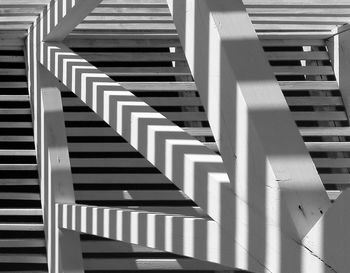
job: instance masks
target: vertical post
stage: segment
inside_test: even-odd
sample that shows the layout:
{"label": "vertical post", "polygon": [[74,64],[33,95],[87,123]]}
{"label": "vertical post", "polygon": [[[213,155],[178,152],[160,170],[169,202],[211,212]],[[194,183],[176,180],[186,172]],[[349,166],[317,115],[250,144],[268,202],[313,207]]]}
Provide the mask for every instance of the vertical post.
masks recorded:
{"label": "vertical post", "polygon": [[[62,202],[71,204],[75,204],[75,201],[69,156],[66,137],[64,119],[60,91],[54,87],[41,88],[41,147],[42,153],[41,164],[44,164],[44,174],[41,178],[42,188],[46,197],[43,203],[44,218],[47,241],[48,264],[49,272],[60,273],[58,272],[83,273],[83,264],[79,233],[72,234],[68,232],[59,230],[57,226],[57,218],[55,214],[55,203]],[[60,245],[63,241],[64,251]]]}
{"label": "vertical post", "polygon": [[330,57],[337,81],[339,85],[339,89],[341,93],[347,115],[350,116],[350,79],[349,75],[350,67],[350,32],[347,25],[347,29],[343,31],[344,27],[342,27],[337,30],[337,34],[327,40],[327,45]]}

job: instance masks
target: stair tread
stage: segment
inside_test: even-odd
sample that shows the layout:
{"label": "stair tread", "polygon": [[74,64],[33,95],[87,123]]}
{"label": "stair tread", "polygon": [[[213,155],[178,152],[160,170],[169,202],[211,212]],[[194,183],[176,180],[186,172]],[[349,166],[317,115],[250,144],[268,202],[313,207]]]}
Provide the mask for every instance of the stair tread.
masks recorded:
{"label": "stair tread", "polygon": [[5,186],[14,185],[37,185],[39,184],[39,180],[37,179],[19,178],[13,179],[1,179],[0,177],[0,185],[2,186],[7,185]]}
{"label": "stair tread", "polygon": [[26,231],[26,230],[31,231],[41,231],[44,229],[44,225],[41,223],[0,223],[0,231],[2,230],[15,231],[19,230]]}
{"label": "stair tread", "polygon": [[350,136],[350,127],[299,127],[299,130],[302,136]]}
{"label": "stair tread", "polygon": [[33,209],[23,208],[10,208],[12,209],[6,208],[0,208],[0,216],[9,215],[42,215],[42,211],[41,209],[37,209],[31,208]]}
{"label": "stair tread", "polygon": [[292,91],[311,90],[339,90],[338,82],[334,81],[279,81],[280,88],[284,91]]}
{"label": "stair tread", "polygon": [[0,239],[0,248],[13,248],[36,247],[44,247],[46,246],[45,241],[44,239],[30,238],[18,238],[13,239]]}

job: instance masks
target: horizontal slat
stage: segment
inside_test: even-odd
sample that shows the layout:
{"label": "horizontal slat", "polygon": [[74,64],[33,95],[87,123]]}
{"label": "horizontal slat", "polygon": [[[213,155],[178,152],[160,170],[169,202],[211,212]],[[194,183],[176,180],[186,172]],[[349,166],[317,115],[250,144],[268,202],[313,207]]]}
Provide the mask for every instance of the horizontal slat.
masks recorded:
{"label": "horizontal slat", "polygon": [[96,40],[90,39],[84,39],[77,37],[68,36],[64,41],[66,45],[72,48],[76,47],[81,48],[162,48],[177,47],[181,46],[179,39],[158,39],[160,40],[152,39],[100,39]]}
{"label": "horizontal slat", "polygon": [[326,96],[320,97],[322,96],[305,97],[307,96],[303,97],[286,97],[286,102],[287,100],[288,105],[293,106],[343,106],[343,102],[341,97]]}
{"label": "horizontal slat", "polygon": [[3,263],[15,263],[19,264],[23,263],[38,264],[44,264],[47,262],[46,259],[46,254],[20,254],[16,253],[6,254],[0,253],[0,264]]}
{"label": "horizontal slat", "polygon": [[149,15],[147,16],[156,15],[169,15],[170,13],[169,9],[166,7],[156,8],[158,7],[152,8],[134,7],[134,8],[109,6],[110,7],[98,7],[94,9],[91,13],[91,15],[105,15],[103,16],[112,15]]}
{"label": "horizontal slat", "polygon": [[44,227],[43,228],[43,224],[33,223],[0,223],[0,230],[5,231],[3,230],[12,231],[18,231],[16,230],[23,231],[42,231]]}
{"label": "horizontal slat", "polygon": [[[37,164],[0,164],[0,170],[10,170],[14,171],[31,170],[37,170]],[[1,191],[0,193],[1,195]]]}
{"label": "horizontal slat", "polygon": [[71,162],[71,166],[74,167],[153,167],[150,162],[143,158],[72,158],[70,160]]}
{"label": "horizontal slat", "polygon": [[331,174],[320,174],[320,176],[324,184],[350,184],[350,174],[341,174],[333,173]]}
{"label": "horizontal slat", "polygon": [[82,143],[68,143],[69,152],[131,152],[135,151],[129,144],[125,143],[89,143],[86,142]]}
{"label": "horizontal slat", "polygon": [[113,174],[79,174],[73,173],[73,179],[74,183],[79,184],[121,184],[125,183],[130,184],[148,184],[146,183],[158,184],[171,183],[165,176],[159,173],[153,174],[142,174],[132,173],[126,174],[128,173],[118,174],[119,173]]}
{"label": "horizontal slat", "polygon": [[266,52],[267,57],[270,61],[285,60],[329,60],[329,56],[327,52],[321,51],[300,52],[290,52],[276,51],[274,52]]}
{"label": "horizontal slat", "polygon": [[292,112],[293,118],[296,120],[313,121],[313,120],[317,121],[340,120],[338,121],[347,120],[347,116],[345,112],[341,111],[326,111],[322,112]]}
{"label": "horizontal slat", "polygon": [[0,115],[27,115],[31,114],[31,110],[29,108],[27,109],[23,109],[21,108],[17,109],[13,109],[9,108],[9,109],[0,108]]}
{"label": "horizontal slat", "polygon": [[[5,62],[18,63],[22,63],[24,62],[24,58],[23,56],[9,55],[4,55],[0,56],[0,62]],[[1,11],[0,13],[1,15]]]}
{"label": "horizontal slat", "polygon": [[182,61],[186,59],[183,53],[166,53],[161,52],[157,53],[147,52],[140,53],[136,52],[127,53],[101,53],[91,52],[93,53],[82,52],[80,53],[78,52],[79,55],[90,62],[139,62],[143,61],[152,62],[177,61],[181,60]]}
{"label": "horizontal slat", "polygon": [[29,96],[27,95],[0,95],[0,101],[27,101],[29,100]]}
{"label": "horizontal slat", "polygon": [[99,67],[100,70],[110,76],[172,76],[191,75],[191,73],[188,67]]}
{"label": "horizontal slat", "polygon": [[0,88],[27,88],[27,82],[0,82]]}
{"label": "horizontal slat", "polygon": [[163,31],[176,30],[174,24],[170,23],[154,23],[147,21],[149,22],[143,23],[120,23],[116,22],[110,23],[106,22],[102,23],[82,23],[78,25],[75,29],[78,30],[105,30],[103,31],[109,30],[136,31]]}
{"label": "horizontal slat", "polygon": [[32,128],[32,122],[0,122],[0,128]]}
{"label": "horizontal slat", "polygon": [[36,247],[44,247],[46,246],[45,241],[44,239],[40,239],[23,238],[19,239],[0,239],[0,248],[17,248]]}
{"label": "horizontal slat", "polygon": [[0,192],[0,200],[40,200],[40,196],[39,193],[30,193],[12,192]]}
{"label": "horizontal slat", "polygon": [[106,201],[107,200],[170,200],[184,200],[189,199],[182,192],[174,190],[156,190],[158,191],[150,190],[122,190],[116,191],[118,190],[111,190],[105,191],[97,190],[87,191],[75,190],[75,196],[77,200],[102,200]]}
{"label": "horizontal slat", "polygon": [[[0,216],[9,215],[25,216],[42,215],[42,210],[40,209],[27,209],[29,208],[21,209],[23,208],[15,209],[5,209],[1,208],[0,211]],[[1,248],[1,244],[0,246]]]}
{"label": "horizontal slat", "polygon": [[310,128],[304,127],[300,127],[299,130],[302,136],[350,136],[350,127],[308,127]]}
{"label": "horizontal slat", "polygon": [[335,81],[279,81],[280,86],[283,91],[289,91],[308,90],[338,90],[339,88],[338,83]]}
{"label": "horizontal slat", "polygon": [[331,66],[272,66],[272,69],[276,76],[277,75],[332,75],[335,73],[334,72]]}
{"label": "horizontal slat", "polygon": [[0,69],[0,75],[5,75],[18,76],[18,75],[22,76],[26,75],[26,73],[25,69],[11,69],[5,68],[7,69]]}
{"label": "horizontal slat", "polygon": [[310,152],[349,152],[350,150],[350,142],[305,142],[305,144],[307,148]]}
{"label": "horizontal slat", "polygon": [[39,183],[38,179],[28,179],[22,178],[24,179],[17,178],[19,179],[0,179],[0,186],[20,185],[39,185]]}
{"label": "horizontal slat", "polygon": [[36,151],[34,150],[2,150],[0,148],[0,156],[34,156],[36,155]]}
{"label": "horizontal slat", "polygon": [[314,164],[315,162],[316,167],[321,168],[350,168],[350,158],[313,158]]}
{"label": "horizontal slat", "polygon": [[270,47],[268,46],[275,47],[284,47],[303,46],[325,46],[325,41],[321,39],[307,39],[303,40],[293,39],[295,40],[289,39],[285,40],[281,39],[266,39],[268,40],[261,39],[260,41],[263,46]]}
{"label": "horizontal slat", "polygon": [[[27,135],[20,136],[22,135],[15,136],[11,136],[1,135],[0,138],[0,142],[30,142],[34,140],[33,136],[25,136]],[[28,128],[27,126],[26,128]]]}

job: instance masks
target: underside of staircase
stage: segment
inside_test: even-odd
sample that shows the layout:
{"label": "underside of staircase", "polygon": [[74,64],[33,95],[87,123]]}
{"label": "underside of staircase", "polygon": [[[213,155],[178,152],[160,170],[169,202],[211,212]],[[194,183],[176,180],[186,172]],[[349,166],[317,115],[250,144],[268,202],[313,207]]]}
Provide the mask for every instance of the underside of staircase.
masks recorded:
{"label": "underside of staircase", "polygon": [[[350,4],[332,7],[320,4],[316,6],[308,5],[302,7],[284,2],[277,5],[272,1],[245,0],[244,3],[272,69],[298,128],[331,201],[335,202],[342,191],[348,187],[350,179],[350,124],[333,67],[326,38],[330,36],[334,28],[350,21]],[[190,69],[166,0],[104,0],[62,41],[66,46],[138,97],[217,154],[221,155]],[[13,50],[10,45],[0,45],[0,272],[15,272],[42,273],[47,272],[46,246],[41,205],[37,155],[33,134],[32,107],[28,93],[26,57],[24,53],[23,33],[30,21],[48,1],[37,3],[26,12],[22,10],[11,10],[11,5],[2,5],[0,0],[0,13],[9,12],[14,16],[28,16],[12,34],[0,38],[0,42],[10,38],[16,45]],[[197,217],[212,220],[201,208],[105,122],[75,94],[59,82],[61,94],[76,204],[148,211]],[[106,272],[204,272],[238,272],[227,267],[125,242],[110,240],[86,234],[80,234],[85,273]],[[0,32],[7,31],[0,22]]]}

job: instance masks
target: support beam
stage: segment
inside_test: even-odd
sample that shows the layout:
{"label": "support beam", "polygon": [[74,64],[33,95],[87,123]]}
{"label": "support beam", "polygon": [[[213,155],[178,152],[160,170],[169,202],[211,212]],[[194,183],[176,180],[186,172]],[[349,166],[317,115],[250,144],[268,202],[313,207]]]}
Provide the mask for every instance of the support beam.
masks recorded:
{"label": "support beam", "polygon": [[348,117],[350,117],[350,80],[349,76],[350,66],[350,36],[349,25],[345,25],[337,29],[336,34],[327,40],[327,45],[331,60],[332,64],[342,97],[344,104]]}
{"label": "support beam", "polygon": [[51,0],[47,13],[43,17],[44,23],[43,21],[44,30],[43,37],[42,37],[44,41],[62,41],[70,32],[74,30],[76,26],[82,22],[84,18],[90,14],[90,12],[103,0]]}
{"label": "support beam", "polygon": [[330,205],[325,189],[297,128],[278,84],[273,74],[248,15],[241,1],[213,0],[196,0],[192,1],[180,0],[168,0],[179,36],[203,103],[215,138],[222,156],[231,181],[232,187],[239,197],[245,199],[252,195],[251,199],[256,198],[258,206],[271,200],[262,200],[263,186],[268,184],[265,174],[265,164],[269,164],[280,191],[283,205],[292,219],[292,226],[287,220],[280,223],[283,229],[297,240],[302,239]]}
{"label": "support beam", "polygon": [[[67,233],[64,231],[59,231],[55,211],[55,203],[62,202],[74,204],[75,202],[72,177],[67,142],[60,91],[56,88],[44,88],[41,92],[41,142],[40,167],[41,171],[40,184],[41,189],[43,214],[47,242],[48,264],[49,272],[59,273],[60,272],[69,272],[84,273],[81,247],[80,242],[80,237],[78,233]],[[60,242],[64,248],[60,250]]]}
{"label": "support beam", "polygon": [[336,201],[325,214],[316,224],[303,240],[303,244],[315,254],[321,258],[334,272],[341,273],[345,273],[349,271],[350,235],[349,237],[350,223],[350,189],[348,189],[343,191]]}

